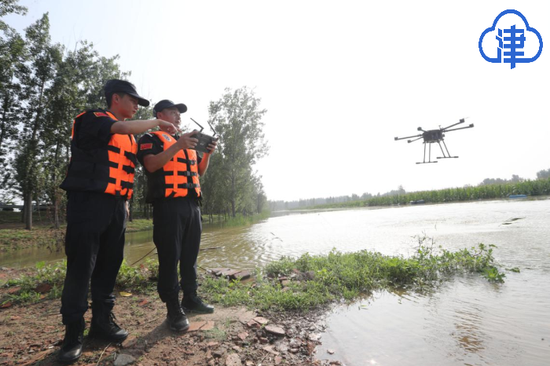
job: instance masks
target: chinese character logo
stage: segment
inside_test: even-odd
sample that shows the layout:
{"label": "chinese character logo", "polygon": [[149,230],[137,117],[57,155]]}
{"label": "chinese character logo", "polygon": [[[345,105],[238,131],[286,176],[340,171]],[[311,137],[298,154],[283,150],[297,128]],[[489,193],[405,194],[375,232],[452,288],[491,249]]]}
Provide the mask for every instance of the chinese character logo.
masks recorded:
{"label": "chinese character logo", "polygon": [[531,28],[528,23],[526,18],[517,10],[510,9],[502,12],[497,16],[493,23],[492,27],[485,29],[479,40],[479,49],[482,56],[486,61],[493,63],[505,63],[510,64],[510,68],[514,69],[518,63],[529,63],[537,60],[542,51],[543,43],[541,35],[535,28]]}

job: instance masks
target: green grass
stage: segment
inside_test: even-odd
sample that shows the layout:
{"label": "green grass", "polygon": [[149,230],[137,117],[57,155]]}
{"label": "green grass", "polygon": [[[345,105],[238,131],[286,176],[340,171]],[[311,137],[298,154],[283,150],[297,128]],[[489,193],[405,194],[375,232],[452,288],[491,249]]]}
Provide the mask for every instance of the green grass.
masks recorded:
{"label": "green grass", "polygon": [[[262,213],[245,216],[241,214],[236,214],[236,217],[231,217],[226,219],[222,216],[215,215],[213,218],[213,225],[219,225],[223,227],[231,227],[248,226],[270,217],[270,211],[264,210]],[[207,215],[203,215],[206,223]]]}
{"label": "green grass", "polygon": [[129,266],[124,260],[118,273],[116,285],[120,290],[129,292],[148,293],[156,291],[156,280],[158,276],[158,261],[150,258],[143,264],[135,266]]}
{"label": "green grass", "polygon": [[[435,288],[438,284],[454,275],[465,273],[476,273],[492,282],[503,282],[505,275],[497,269],[492,253],[494,246],[481,244],[477,247],[452,252],[441,248],[436,249],[421,244],[414,256],[407,258],[392,256],[385,256],[379,253],[364,251],[353,253],[342,253],[335,250],[324,256],[312,256],[307,253],[296,259],[285,257],[266,266],[265,271],[266,276],[258,276],[254,284],[231,283],[218,279],[210,279],[203,283],[202,290],[210,294],[212,300],[229,306],[242,305],[265,310],[307,310],[335,301],[343,300],[352,301],[375,290],[406,289],[416,291],[422,291]],[[290,281],[290,285],[284,290],[278,278],[283,277],[298,278],[308,273],[310,279],[298,281]]]}
{"label": "green grass", "polygon": [[216,327],[210,330],[208,330],[204,332],[205,338],[209,339],[210,340],[221,342],[227,339],[227,331],[224,330]]}
{"label": "green grass", "polygon": [[126,232],[133,232],[151,230],[153,229],[153,223],[152,219],[133,219],[132,221],[128,221],[127,226]]}
{"label": "green grass", "polygon": [[[20,228],[12,228],[0,229],[0,250],[5,252],[30,247],[48,246],[56,248],[64,243],[65,233],[66,229],[64,225],[60,229],[55,229],[49,226],[39,225],[34,226],[32,230],[25,230],[22,223]],[[127,232],[132,232],[150,230],[153,228],[152,220],[138,219],[127,223]]]}
{"label": "green grass", "polygon": [[[0,210],[0,224],[14,224],[24,226],[22,219],[22,213],[13,211],[6,211]],[[40,226],[51,226],[53,223],[51,216],[51,213],[47,211],[43,211],[39,212],[36,211],[32,213],[33,225]]]}
{"label": "green grass", "polygon": [[[51,299],[60,298],[66,273],[66,260],[47,266],[42,262],[37,263],[34,269],[28,269],[22,273],[20,277],[16,278],[11,278],[0,284],[3,287],[20,287],[17,292],[6,296],[0,300],[0,304],[11,302],[12,304],[25,303],[35,303],[44,298]],[[117,279],[117,290],[122,291],[149,294],[156,293],[156,279],[158,275],[158,261],[149,259],[142,265],[131,267],[124,261],[121,266]],[[52,287],[46,294],[42,294],[37,291],[39,285],[45,284]]]}
{"label": "green grass", "polygon": [[[495,246],[480,244],[476,247],[454,251],[436,247],[425,238],[420,238],[418,247],[412,257],[388,256],[376,252],[364,251],[352,253],[342,253],[334,249],[327,255],[315,255],[305,254],[298,258],[284,257],[256,270],[254,280],[243,282],[205,276],[201,282],[200,292],[208,301],[226,306],[240,306],[271,311],[311,310],[336,301],[352,301],[376,290],[397,290],[424,291],[436,289],[438,284],[454,276],[469,273],[477,274],[491,282],[500,283],[504,281],[505,274],[501,272],[494,260],[493,253]],[[65,272],[65,262],[45,267],[42,262],[32,273],[17,279],[12,279],[3,285],[9,287],[18,286],[22,289],[4,299],[0,302],[26,303],[39,301],[42,296],[35,291],[38,284],[47,283],[53,287],[47,298],[55,298],[60,296]],[[124,262],[117,278],[117,290],[152,295],[156,293],[156,280],[158,272],[158,261],[150,260],[141,266],[131,267]],[[519,268],[509,269],[519,273]]]}
{"label": "green grass", "polygon": [[5,252],[28,247],[49,246],[52,248],[57,248],[57,245],[63,243],[65,232],[64,228],[58,230],[45,227],[36,227],[31,231],[23,229],[0,229],[0,252]]}
{"label": "green grass", "polygon": [[30,240],[34,238],[34,233],[33,235],[32,231],[21,229],[2,229],[4,230],[0,230],[0,242],[15,241],[25,241]]}

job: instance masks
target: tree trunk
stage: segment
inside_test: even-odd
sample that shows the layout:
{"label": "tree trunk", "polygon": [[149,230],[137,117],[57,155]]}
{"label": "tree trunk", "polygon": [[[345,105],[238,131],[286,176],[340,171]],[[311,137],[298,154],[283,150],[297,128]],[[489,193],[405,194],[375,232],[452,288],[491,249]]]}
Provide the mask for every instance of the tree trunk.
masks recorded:
{"label": "tree trunk", "polygon": [[[54,222],[54,226],[57,230],[60,224],[59,221],[59,196],[58,192],[57,187],[50,189],[52,193],[51,196],[53,207]],[[60,164],[59,157],[61,153],[61,145],[58,139],[56,147],[54,158],[54,164]],[[56,186],[57,186],[57,170],[52,168],[51,182]]]}
{"label": "tree trunk", "polygon": [[60,225],[59,218],[59,200],[56,194],[54,197],[53,207],[54,213],[53,211],[54,219],[54,225],[55,229],[59,229]]}
{"label": "tree trunk", "polygon": [[231,213],[233,218],[235,218],[236,214],[235,209],[235,198],[236,194],[235,183],[235,174],[231,174],[231,195],[230,199],[231,207]]}
{"label": "tree trunk", "polygon": [[32,218],[32,193],[30,192],[25,192],[24,197],[24,209],[25,225],[25,229],[28,230],[32,230],[32,223],[33,225]]}
{"label": "tree trunk", "polygon": [[36,154],[37,143],[39,124],[42,112],[42,102],[43,98],[45,81],[42,81],[40,88],[39,98],[36,116],[33,125],[32,134],[29,143],[31,147],[29,150],[30,155],[28,158],[27,173],[25,185],[27,186],[25,190],[24,197],[25,223],[25,229],[32,230],[32,196],[34,187],[32,183],[35,172],[31,172],[31,162],[35,160]]}
{"label": "tree trunk", "polygon": [[9,94],[6,94],[2,105],[2,121],[0,131],[0,150],[4,143],[4,139],[7,137],[6,131],[8,127],[6,123],[7,113],[7,109],[10,105]]}

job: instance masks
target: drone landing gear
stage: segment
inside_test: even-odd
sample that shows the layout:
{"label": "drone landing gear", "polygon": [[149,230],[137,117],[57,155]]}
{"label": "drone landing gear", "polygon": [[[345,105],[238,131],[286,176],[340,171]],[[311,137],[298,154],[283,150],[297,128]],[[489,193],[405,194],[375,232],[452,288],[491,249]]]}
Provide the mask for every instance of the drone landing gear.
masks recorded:
{"label": "drone landing gear", "polygon": [[[437,157],[437,159],[441,159],[458,158],[458,156],[451,156],[445,143],[444,140],[440,140],[442,141],[438,141],[424,142],[424,154],[423,161],[421,162],[416,162],[416,164],[423,164],[436,163],[439,161],[431,161],[431,145],[433,142],[437,142],[439,146],[443,156],[439,157]],[[428,151],[428,161],[426,161],[426,144],[430,145],[429,146]]]}

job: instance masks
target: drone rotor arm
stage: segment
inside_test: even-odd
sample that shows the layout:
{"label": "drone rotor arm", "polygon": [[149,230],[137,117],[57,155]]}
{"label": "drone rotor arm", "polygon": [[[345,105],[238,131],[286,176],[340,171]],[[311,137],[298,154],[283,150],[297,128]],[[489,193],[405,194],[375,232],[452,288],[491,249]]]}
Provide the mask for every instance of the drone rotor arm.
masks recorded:
{"label": "drone rotor arm", "polygon": [[394,140],[400,140],[412,138],[421,137],[423,136],[423,134],[420,134],[411,136],[403,137],[395,137]]}
{"label": "drone rotor arm", "polygon": [[410,143],[421,139],[422,138],[424,137],[422,136],[418,137],[414,138],[416,139],[411,140],[407,140],[408,143]]}
{"label": "drone rotor arm", "polygon": [[442,130],[446,130],[457,125],[464,123],[466,118],[469,118],[467,117],[465,118],[463,118],[459,120],[460,121],[456,123],[441,129]]}
{"label": "drone rotor arm", "polygon": [[470,124],[469,126],[456,128],[454,129],[444,131],[447,132],[459,130],[471,128],[475,127],[474,126],[474,124]]}
{"label": "drone rotor arm", "polygon": [[446,127],[440,129],[444,131],[450,128],[460,124],[464,122],[462,121],[457,123],[456,123]]}

